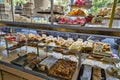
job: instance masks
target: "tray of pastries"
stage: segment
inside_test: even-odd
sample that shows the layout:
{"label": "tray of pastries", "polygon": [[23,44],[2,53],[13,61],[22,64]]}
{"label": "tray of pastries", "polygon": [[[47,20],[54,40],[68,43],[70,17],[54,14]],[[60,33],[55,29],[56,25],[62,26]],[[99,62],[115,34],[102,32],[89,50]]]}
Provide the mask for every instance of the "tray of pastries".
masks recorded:
{"label": "tray of pastries", "polygon": [[93,67],[88,65],[82,65],[80,69],[79,76],[78,75],[78,80],[106,80],[106,75],[105,70],[97,67]]}
{"label": "tray of pastries", "polygon": [[108,56],[109,58],[110,54],[112,54],[111,47],[111,45],[107,43],[97,42],[95,42],[94,45],[93,53],[96,54],[103,55],[104,56]]}
{"label": "tray of pastries", "polygon": [[75,73],[76,65],[78,63],[71,61],[65,60],[61,59],[60,58],[50,70],[49,73],[51,76],[59,77],[58,78],[70,80],[72,78],[74,71]]}
{"label": "tray of pastries", "polygon": [[33,52],[31,53],[29,53],[22,56],[20,56],[14,60],[10,62],[13,64],[24,67],[24,66],[28,64],[37,57],[37,54]]}

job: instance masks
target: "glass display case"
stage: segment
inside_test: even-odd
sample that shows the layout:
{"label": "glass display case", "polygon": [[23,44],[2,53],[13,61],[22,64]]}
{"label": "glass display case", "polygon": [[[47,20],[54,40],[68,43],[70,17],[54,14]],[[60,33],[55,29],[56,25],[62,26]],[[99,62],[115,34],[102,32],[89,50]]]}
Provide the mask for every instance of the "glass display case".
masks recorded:
{"label": "glass display case", "polygon": [[[100,74],[95,73],[100,76],[99,75],[103,76],[98,78],[106,78],[103,80],[110,79],[108,78],[116,80],[119,79],[119,74],[106,76],[109,74],[106,71],[108,67],[113,66],[118,63],[119,63],[119,53],[120,37],[110,36],[96,35],[79,33],[63,32],[48,30],[33,29],[21,28],[15,28],[13,27],[11,32],[11,27],[5,27],[0,29],[1,31],[1,46],[0,63],[11,68],[11,64],[13,69],[19,70],[25,73],[31,74],[31,75],[39,77],[43,79],[50,79],[59,80],[63,79],[72,80],[80,80],[83,78],[92,78],[96,77],[94,71],[91,70],[97,70]],[[90,69],[90,73],[88,74],[89,76],[85,76],[85,75],[88,70],[85,69]],[[110,76],[116,76],[117,78],[115,79]],[[22,78],[28,79],[30,78],[26,78],[23,75]],[[69,71],[69,73],[64,72],[65,70]],[[16,75],[21,77],[19,74],[15,74]],[[8,72],[13,74],[15,73],[10,72]],[[60,66],[62,67],[58,67],[58,65]],[[100,72],[99,71],[102,71],[102,73]],[[90,77],[91,74],[92,77]],[[60,69],[62,68],[63,70]],[[105,73],[102,75],[101,74]]]}

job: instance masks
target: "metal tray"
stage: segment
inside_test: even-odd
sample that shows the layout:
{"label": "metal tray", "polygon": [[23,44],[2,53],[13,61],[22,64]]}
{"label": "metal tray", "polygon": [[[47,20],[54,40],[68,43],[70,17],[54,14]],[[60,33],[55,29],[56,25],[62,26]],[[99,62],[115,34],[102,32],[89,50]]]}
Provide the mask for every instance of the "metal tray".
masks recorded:
{"label": "metal tray", "polygon": [[[84,68],[85,65],[82,65],[80,69],[79,74],[77,80],[86,80],[84,79],[86,78],[82,79],[81,78],[83,74]],[[105,71],[104,69],[101,69],[101,80],[106,80],[106,76]],[[92,79],[93,73],[93,66],[92,69],[91,80],[94,80]]]}
{"label": "metal tray", "polygon": [[13,64],[23,67],[28,64],[30,64],[28,63],[37,58],[37,55],[29,60],[27,60],[27,54],[23,56],[21,56],[10,62]]}
{"label": "metal tray", "polygon": [[13,64],[23,67],[27,64],[27,58],[26,60],[27,55],[26,55],[19,57],[16,59],[10,62]]}

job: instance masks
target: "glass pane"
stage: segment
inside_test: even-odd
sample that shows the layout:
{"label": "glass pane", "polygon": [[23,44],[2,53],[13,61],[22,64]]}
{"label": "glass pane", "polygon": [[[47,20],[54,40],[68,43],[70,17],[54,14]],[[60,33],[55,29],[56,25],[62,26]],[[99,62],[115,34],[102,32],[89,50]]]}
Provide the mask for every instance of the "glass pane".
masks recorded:
{"label": "glass pane", "polygon": [[11,1],[9,0],[0,0],[0,19],[3,21],[12,21],[13,20],[12,17],[12,10],[10,9],[12,9],[11,5]]}
{"label": "glass pane", "polygon": [[[108,28],[109,23],[110,19],[111,12],[112,8],[113,0],[110,1],[106,0],[97,0],[99,1],[95,0],[54,0],[54,8],[58,7],[57,8],[57,10],[60,10],[59,12],[64,13],[63,15],[55,14],[54,13],[53,20],[55,23],[56,24],[70,25],[77,26],[94,27],[99,27]],[[59,6],[59,9],[58,8]]]}
{"label": "glass pane", "polygon": [[34,7],[33,11],[34,9],[32,16],[32,23],[40,23],[49,24],[50,22],[49,23],[49,18],[51,15],[51,0],[34,0],[33,3]]}
{"label": "glass pane", "polygon": [[120,0],[118,0],[118,1],[115,12],[114,16],[113,27],[114,28],[120,28]]}
{"label": "glass pane", "polygon": [[32,19],[31,21],[31,17],[33,13],[33,5],[32,1],[28,0],[13,0],[14,2],[13,1],[14,7],[14,21],[17,22],[27,22],[31,23]]}

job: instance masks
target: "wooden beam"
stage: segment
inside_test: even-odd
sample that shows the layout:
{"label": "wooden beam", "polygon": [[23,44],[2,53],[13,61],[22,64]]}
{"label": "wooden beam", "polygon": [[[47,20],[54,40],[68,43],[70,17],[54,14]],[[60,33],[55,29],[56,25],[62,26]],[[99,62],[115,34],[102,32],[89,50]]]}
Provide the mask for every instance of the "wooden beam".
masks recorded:
{"label": "wooden beam", "polygon": [[114,0],[113,7],[112,6],[112,11],[109,24],[109,28],[112,28],[112,26],[114,18],[115,10],[116,10],[117,0]]}

